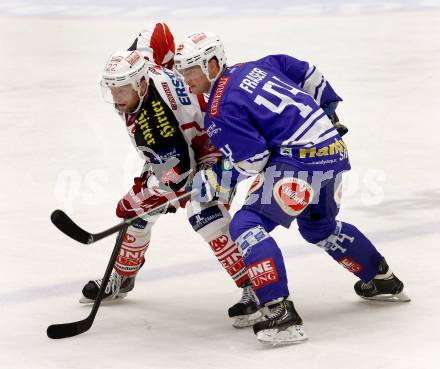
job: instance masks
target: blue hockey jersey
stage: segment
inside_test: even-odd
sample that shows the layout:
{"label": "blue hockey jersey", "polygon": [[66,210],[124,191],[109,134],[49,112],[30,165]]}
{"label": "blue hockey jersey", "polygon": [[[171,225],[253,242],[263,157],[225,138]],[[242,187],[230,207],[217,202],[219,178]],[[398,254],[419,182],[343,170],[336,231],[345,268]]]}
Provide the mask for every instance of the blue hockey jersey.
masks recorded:
{"label": "blue hockey jersey", "polygon": [[[350,168],[346,146],[323,109],[327,108],[342,100],[316,68],[307,63],[286,55],[271,55],[255,61],[235,65],[226,69],[214,85],[209,100],[204,125],[214,145],[219,149],[232,165],[234,183],[240,174],[244,177],[253,175],[262,171],[270,158],[283,162],[292,163],[300,170],[309,171],[325,171],[332,170],[339,172]],[[217,167],[215,171],[219,175],[224,168]]]}

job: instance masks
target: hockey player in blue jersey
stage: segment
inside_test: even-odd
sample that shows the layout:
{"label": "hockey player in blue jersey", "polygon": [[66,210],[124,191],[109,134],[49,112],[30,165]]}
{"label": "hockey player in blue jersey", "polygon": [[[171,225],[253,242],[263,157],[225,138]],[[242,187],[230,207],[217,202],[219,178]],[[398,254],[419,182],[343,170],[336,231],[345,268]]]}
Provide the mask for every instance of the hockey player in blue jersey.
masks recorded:
{"label": "hockey player in blue jersey", "polygon": [[403,291],[403,283],[394,275],[383,257],[361,231],[351,224],[337,220],[341,194],[341,174],[350,169],[346,145],[330,119],[340,98],[318,70],[309,64],[286,55],[271,55],[258,60],[227,67],[223,46],[219,38],[208,32],[199,32],[186,37],[178,47],[174,64],[194,93],[210,93],[204,125],[212,141],[222,152],[225,158],[222,163],[197,173],[192,186],[200,189],[198,197],[203,201],[210,201],[214,196],[227,198],[229,190],[242,179],[257,175],[243,206],[235,215],[230,225],[230,233],[242,251],[245,263],[256,294],[265,312],[265,320],[254,325],[254,331],[259,341],[275,344],[297,343],[308,339],[290,296],[282,253],[270,233],[278,224],[288,228],[296,218],[299,230],[305,240],[322,248],[336,261],[360,279],[354,286],[355,292],[362,298],[395,301],[410,301]]}

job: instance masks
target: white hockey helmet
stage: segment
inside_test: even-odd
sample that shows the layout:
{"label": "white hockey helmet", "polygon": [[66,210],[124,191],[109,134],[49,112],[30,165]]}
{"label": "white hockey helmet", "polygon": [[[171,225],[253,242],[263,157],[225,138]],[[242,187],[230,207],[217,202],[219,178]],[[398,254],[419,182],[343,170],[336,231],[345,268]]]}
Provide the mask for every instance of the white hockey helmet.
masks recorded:
{"label": "white hockey helmet", "polygon": [[148,66],[146,61],[140,52],[136,50],[132,51],[126,51],[124,50],[113,53],[108,60],[102,74],[101,85],[102,96],[106,102],[114,103],[113,97],[110,88],[131,85],[139,96],[140,100],[139,105],[135,111],[139,110],[142,101],[145,94],[141,95],[141,80],[144,79],[148,82]]}
{"label": "white hockey helmet", "polygon": [[[202,71],[211,82],[215,81],[223,70],[226,64],[226,57],[222,41],[213,32],[197,32],[186,36],[182,42],[178,46],[174,58],[175,67],[178,71],[198,65],[201,67]],[[214,56],[217,59],[220,70],[218,75],[211,79],[209,76],[208,63]]]}

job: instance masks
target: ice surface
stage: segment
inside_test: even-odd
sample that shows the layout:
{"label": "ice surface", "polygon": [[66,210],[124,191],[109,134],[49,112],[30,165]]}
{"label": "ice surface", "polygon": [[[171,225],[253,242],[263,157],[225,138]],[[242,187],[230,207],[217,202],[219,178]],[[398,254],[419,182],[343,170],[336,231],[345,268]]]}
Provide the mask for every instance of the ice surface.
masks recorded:
{"label": "ice surface", "polygon": [[[440,178],[438,161],[440,54],[440,14],[437,1],[368,1],[362,7],[355,2],[275,2],[266,16],[263,3],[243,2],[236,14],[231,14],[231,0],[215,6],[189,1],[186,8],[169,13],[170,2],[165,6],[138,1],[135,8],[126,6],[143,17],[123,17],[107,9],[117,7],[117,1],[36,2],[15,0],[0,4],[0,66],[1,172],[0,211],[2,251],[0,357],[0,368],[116,368],[241,369],[245,368],[358,369],[432,369],[438,367],[440,288],[439,257]],[[405,281],[411,304],[372,303],[360,300],[351,289],[355,279],[316,248],[301,240],[295,226],[273,232],[285,255],[292,296],[305,324],[310,341],[298,346],[269,349],[257,343],[250,329],[235,330],[231,325],[225,310],[239,298],[239,293],[206,246],[191,229],[183,212],[162,218],[155,227],[146,265],[140,274],[135,290],[121,304],[101,307],[92,330],[72,339],[52,341],[45,335],[47,325],[84,319],[90,308],[76,303],[84,282],[103,273],[114,242],[112,238],[91,246],[80,245],[65,237],[50,224],[49,215],[54,208],[63,208],[88,230],[99,231],[115,223],[114,206],[142,165],[126,137],[125,129],[110,107],[101,100],[98,83],[102,66],[111,51],[128,46],[139,30],[157,20],[166,20],[178,39],[192,30],[213,30],[224,38],[230,64],[274,53],[287,53],[316,63],[344,99],[338,110],[341,120],[351,129],[346,139],[354,169],[347,180],[344,206],[339,217],[359,226],[377,245],[399,277]],[[237,209],[247,189],[242,184],[233,210]],[[214,19],[212,8],[227,9]],[[85,6],[94,6],[95,12],[84,13]]]}

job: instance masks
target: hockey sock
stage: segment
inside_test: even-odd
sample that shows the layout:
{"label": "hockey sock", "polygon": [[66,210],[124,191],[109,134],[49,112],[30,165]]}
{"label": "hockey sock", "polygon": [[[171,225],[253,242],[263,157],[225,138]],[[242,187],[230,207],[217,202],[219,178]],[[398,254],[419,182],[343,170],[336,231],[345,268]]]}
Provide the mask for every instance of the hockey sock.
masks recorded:
{"label": "hockey sock", "polygon": [[232,278],[236,284],[236,285],[240,287],[248,281],[249,279],[243,260],[241,253],[236,243],[232,239],[227,226],[219,230],[221,231],[211,238],[208,242],[215,255],[222,266]]}
{"label": "hockey sock", "polygon": [[329,255],[345,268],[360,278],[363,282],[367,282],[374,278],[379,272],[379,266],[383,258],[372,243],[367,238],[367,237],[354,226],[348,223],[337,221],[336,227],[333,233],[326,239],[318,243],[318,246],[324,248]]}
{"label": "hockey sock", "polygon": [[264,220],[261,215],[246,209],[236,213],[230,227],[232,236],[235,237],[236,241],[242,252],[244,261],[255,292],[261,304],[280,297],[284,297],[289,295],[286,272],[281,251],[274,240],[269,234],[264,226]]}
{"label": "hockey sock", "polygon": [[145,225],[143,228],[137,224],[134,226],[130,226],[127,231],[114,267],[118,274],[126,276],[131,276],[135,275],[142,265],[144,260],[144,255],[148,248],[151,236],[151,232],[149,231],[145,232]]}

